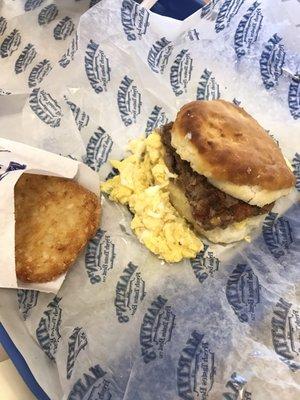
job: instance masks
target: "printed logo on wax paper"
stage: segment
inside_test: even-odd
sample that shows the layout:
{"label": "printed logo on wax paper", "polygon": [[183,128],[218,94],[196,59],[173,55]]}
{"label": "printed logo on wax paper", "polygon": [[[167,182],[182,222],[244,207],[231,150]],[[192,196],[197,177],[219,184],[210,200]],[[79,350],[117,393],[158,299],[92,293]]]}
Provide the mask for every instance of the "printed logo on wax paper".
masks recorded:
{"label": "printed logo on wax paper", "polygon": [[105,181],[106,181],[113,178],[118,175],[119,175],[119,171],[115,168],[112,168],[111,170],[105,179]]}
{"label": "printed logo on wax paper", "polygon": [[38,298],[39,292],[34,290],[29,290],[19,289],[17,292],[18,304],[19,310],[22,315],[23,319],[26,320],[28,316],[29,316],[32,309],[36,306]]}
{"label": "printed logo on wax paper", "polygon": [[243,4],[245,0],[225,0],[221,7],[216,20],[215,25],[215,31],[218,33],[227,27],[228,27],[231,21],[235,15],[236,15]]}
{"label": "printed logo on wax paper", "polygon": [[47,76],[52,69],[52,65],[48,59],[45,59],[40,62],[34,66],[29,75],[28,81],[28,85],[31,89],[32,88],[40,84],[43,80],[45,76]]}
{"label": "printed logo on wax paper", "polygon": [[281,43],[282,39],[276,32],[268,41],[264,48],[260,58],[260,71],[262,79],[264,85],[267,90],[276,86],[280,77],[282,76],[283,72],[282,68],[283,68],[285,61],[285,54],[284,45]]}
{"label": "printed logo on wax paper", "polygon": [[26,12],[28,11],[31,11],[35,9],[41,5],[45,0],[28,0],[25,2],[24,9]]}
{"label": "printed logo on wax paper", "polygon": [[135,314],[140,304],[146,296],[145,286],[145,282],[142,277],[140,272],[137,271],[139,267],[130,262],[129,262],[127,266],[123,271],[117,283],[116,288],[116,294],[114,303],[118,320],[121,323],[125,323],[129,321],[131,317]]}
{"label": "printed logo on wax paper", "polygon": [[103,164],[106,162],[111,151],[113,146],[113,142],[110,136],[103,128],[99,126],[97,130],[91,136],[87,145],[86,154],[84,161],[89,167],[98,172]]}
{"label": "printed logo on wax paper", "polygon": [[300,370],[300,310],[282,298],[280,298],[273,311],[273,316],[271,322],[271,331],[274,350],[279,356],[280,360],[284,362],[291,370],[293,372]]}
{"label": "printed logo on wax paper", "polygon": [[18,74],[24,72],[28,65],[33,61],[37,54],[37,53],[33,45],[29,43],[24,49],[16,61],[15,66],[15,73]]}
{"label": "printed logo on wax paper", "polygon": [[168,40],[164,37],[162,37],[162,38],[156,41],[152,46],[149,51],[147,60],[148,62],[149,67],[156,73],[158,73],[162,74],[164,71],[174,46],[170,43],[172,42]]}
{"label": "printed logo on wax paper", "polygon": [[185,346],[181,351],[177,367],[177,384],[178,396],[182,399],[188,400],[197,399],[209,399],[209,394],[213,387],[214,383],[214,377],[216,373],[215,360],[215,355],[204,335],[195,330],[190,335]]}
{"label": "printed logo on wax paper", "polygon": [[206,68],[205,68],[200,78],[197,89],[197,97],[196,95],[197,100],[215,100],[220,98],[220,94],[219,85],[216,81],[214,76],[211,71]]}
{"label": "printed logo on wax paper", "polygon": [[290,86],[289,84],[288,101],[289,109],[292,116],[295,120],[300,118],[300,74],[296,74],[294,78],[291,81]]}
{"label": "printed logo on wax paper", "polygon": [[204,250],[200,251],[195,258],[190,260],[191,265],[195,275],[201,284],[210,276],[212,277],[216,271],[218,271],[220,263],[220,260],[214,256],[213,252],[209,250],[209,246],[204,243]]}
{"label": "printed logo on wax paper", "polygon": [[5,58],[9,56],[15,51],[17,50],[21,42],[21,36],[18,30],[14,29],[4,40],[1,45],[0,49],[0,53],[2,58]]}
{"label": "printed logo on wax paper", "polygon": [[134,83],[134,80],[129,77],[125,75],[120,84],[117,95],[117,100],[120,116],[125,126],[128,126],[136,122],[137,118],[141,111],[141,107],[142,103],[141,99],[141,95],[137,87]]}
{"label": "printed logo on wax paper", "polygon": [[70,63],[70,62],[74,60],[75,54],[77,52],[78,48],[78,36],[76,31],[75,36],[72,40],[71,43],[66,52],[58,62],[59,64],[62,68],[66,68]]}
{"label": "printed logo on wax paper", "polygon": [[109,272],[114,266],[116,254],[115,249],[115,245],[112,241],[111,236],[105,230],[99,229],[94,237],[89,241],[86,252],[85,257],[85,264],[87,273],[91,284],[95,284],[105,282],[107,278]]}
{"label": "printed logo on wax paper", "polygon": [[235,33],[234,40],[234,46],[237,57],[240,58],[247,54],[252,45],[256,42],[260,31],[261,30],[263,17],[260,6],[262,4],[256,0],[251,7],[247,11],[247,12],[243,17],[240,22]]}
{"label": "printed logo on wax paper", "polygon": [[26,169],[27,166],[25,164],[21,164],[17,162],[13,161],[10,161],[8,165],[6,165],[0,164],[0,181],[7,175],[11,172],[14,171],[18,170],[22,170]]}
{"label": "printed logo on wax paper", "polygon": [[182,94],[187,91],[187,84],[191,79],[191,75],[193,67],[193,60],[190,55],[189,51],[186,49],[182,49],[180,53],[176,57],[171,68],[170,77],[170,81],[173,91],[176,96],[180,96]]}
{"label": "printed logo on wax paper", "polygon": [[89,371],[84,373],[81,378],[76,381],[74,385],[67,398],[67,400],[112,400],[112,395],[110,389],[111,384],[110,380],[105,378],[106,372],[101,368],[99,364],[97,364],[89,369]]}
{"label": "printed logo on wax paper", "polygon": [[145,132],[147,137],[154,129],[155,129],[167,123],[169,120],[166,115],[165,111],[163,111],[163,108],[157,105],[155,105],[147,121],[146,126]]}
{"label": "printed logo on wax paper", "polygon": [[143,7],[139,7],[135,1],[131,0],[123,0],[121,8],[121,20],[124,32],[128,41],[134,41],[141,38],[146,32],[149,25],[149,11]]}
{"label": "printed logo on wax paper", "polygon": [[264,240],[269,250],[275,259],[278,259],[283,256],[286,255],[291,245],[294,241],[293,236],[292,229],[289,222],[286,218],[282,217],[278,217],[278,213],[270,212],[266,217],[264,221],[262,231]]}
{"label": "printed logo on wax paper", "polygon": [[296,153],[294,157],[292,162],[293,172],[296,178],[296,185],[295,185],[297,190],[300,191],[300,154],[298,153]]}
{"label": "printed logo on wax paper", "polygon": [[67,16],[58,22],[53,31],[53,35],[56,41],[57,40],[64,40],[74,32],[75,26],[71,18]]}
{"label": "printed logo on wax paper", "polygon": [[58,9],[56,5],[57,4],[50,4],[42,9],[39,14],[38,17],[38,24],[42,26],[48,24],[56,18],[58,14]]}
{"label": "printed logo on wax paper", "polygon": [[232,101],[233,103],[234,104],[239,107],[241,105],[241,101],[237,100],[239,99],[234,98]]}
{"label": "printed logo on wax paper", "polygon": [[0,18],[0,35],[3,35],[7,27],[7,21],[2,15]]}
{"label": "printed logo on wax paper", "polygon": [[247,391],[245,388],[247,381],[245,378],[235,372],[231,375],[231,376],[229,380],[226,384],[226,392],[223,393],[223,395],[222,399],[225,400],[251,400],[252,396],[251,392]]}
{"label": "printed logo on wax paper", "polygon": [[75,122],[77,126],[79,131],[81,131],[81,129],[87,126],[89,122],[90,117],[83,111],[74,103],[72,102],[64,95],[64,98],[67,104],[72,112],[75,119]]}
{"label": "printed logo on wax paper", "polygon": [[204,5],[201,9],[201,18],[214,21],[217,17],[218,13],[215,10],[216,5],[221,1],[219,0],[211,0],[211,1]]}
{"label": "printed logo on wax paper", "polygon": [[61,119],[62,115],[61,108],[55,99],[48,93],[42,89],[36,88],[31,92],[29,100],[29,104],[31,108],[38,117],[45,123],[49,125],[54,128],[60,126]]}
{"label": "printed logo on wax paper", "polygon": [[148,308],[143,318],[140,330],[140,338],[141,352],[144,363],[148,363],[156,359],[162,359],[164,356],[165,348],[172,338],[172,333],[175,326],[175,319],[176,317],[171,306],[167,305],[168,299],[159,295],[151,304]]}
{"label": "printed logo on wax paper", "polygon": [[36,330],[36,337],[38,342],[45,353],[51,360],[55,360],[55,356],[60,338],[61,338],[60,329],[62,310],[59,304],[62,298],[55,296],[53,300],[48,304],[47,308],[44,312],[42,317]]}
{"label": "printed logo on wax paper", "polygon": [[240,322],[246,322],[255,321],[255,310],[260,301],[260,285],[257,277],[251,268],[251,267],[246,264],[238,264],[230,275],[226,285],[226,295],[228,302],[237,316]]}
{"label": "printed logo on wax paper", "polygon": [[189,40],[192,41],[196,41],[200,40],[200,34],[198,30],[194,28],[194,29],[189,30],[186,34]]}
{"label": "printed logo on wax paper", "polygon": [[67,371],[67,379],[70,379],[74,368],[77,357],[81,350],[85,349],[88,343],[87,337],[85,332],[82,327],[75,327],[72,333],[69,338],[68,342],[68,346],[67,367],[66,365]]}
{"label": "printed logo on wax paper", "polygon": [[99,45],[92,40],[91,39],[86,49],[85,62],[85,69],[87,77],[92,87],[97,94],[107,90],[107,85],[111,78],[110,74],[111,70],[108,59],[100,48]]}

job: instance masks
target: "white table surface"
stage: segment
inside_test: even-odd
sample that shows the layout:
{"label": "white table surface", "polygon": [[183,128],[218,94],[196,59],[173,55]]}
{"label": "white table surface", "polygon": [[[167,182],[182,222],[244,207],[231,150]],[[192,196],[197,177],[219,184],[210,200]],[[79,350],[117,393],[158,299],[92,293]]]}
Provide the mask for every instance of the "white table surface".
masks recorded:
{"label": "white table surface", "polygon": [[0,344],[0,400],[36,400],[36,398],[28,388],[24,382],[11,361]]}

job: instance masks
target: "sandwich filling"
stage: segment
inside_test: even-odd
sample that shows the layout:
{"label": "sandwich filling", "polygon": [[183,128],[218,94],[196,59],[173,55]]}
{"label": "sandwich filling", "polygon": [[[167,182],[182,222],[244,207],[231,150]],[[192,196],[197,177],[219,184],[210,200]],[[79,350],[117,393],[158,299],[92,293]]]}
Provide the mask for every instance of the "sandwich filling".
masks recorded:
{"label": "sandwich filling", "polygon": [[267,213],[273,208],[274,203],[268,204],[261,208],[257,206],[250,205],[223,192],[212,185],[205,176],[199,174],[193,170],[188,162],[180,158],[171,144],[171,131],[173,123],[172,122],[163,126],[160,131],[162,140],[165,150],[165,162],[170,172],[178,176],[172,181],[183,190],[185,195],[189,202],[192,214],[197,224],[202,229],[207,230],[211,230],[218,227],[224,229],[233,223],[242,221],[248,218]]}

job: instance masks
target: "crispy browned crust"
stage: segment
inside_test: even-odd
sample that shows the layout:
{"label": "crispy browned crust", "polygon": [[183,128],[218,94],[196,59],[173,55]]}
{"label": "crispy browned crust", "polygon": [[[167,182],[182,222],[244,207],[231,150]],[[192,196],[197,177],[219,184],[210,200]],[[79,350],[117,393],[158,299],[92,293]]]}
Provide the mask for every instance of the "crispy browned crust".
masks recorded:
{"label": "crispy browned crust", "polygon": [[28,282],[47,282],[56,278],[61,274],[67,271],[87,242],[95,233],[99,225],[100,209],[100,202],[96,195],[87,190],[72,180],[62,178],[29,174],[23,174],[15,186],[15,239],[16,271],[18,279]]}
{"label": "crispy browned crust", "polygon": [[172,129],[184,139],[188,134],[192,147],[209,169],[210,178],[226,181],[239,185],[259,186],[268,190],[278,190],[291,187],[295,184],[295,177],[289,169],[279,148],[258,122],[243,109],[229,102],[222,100],[213,101],[194,101],[183,106],[179,112]]}

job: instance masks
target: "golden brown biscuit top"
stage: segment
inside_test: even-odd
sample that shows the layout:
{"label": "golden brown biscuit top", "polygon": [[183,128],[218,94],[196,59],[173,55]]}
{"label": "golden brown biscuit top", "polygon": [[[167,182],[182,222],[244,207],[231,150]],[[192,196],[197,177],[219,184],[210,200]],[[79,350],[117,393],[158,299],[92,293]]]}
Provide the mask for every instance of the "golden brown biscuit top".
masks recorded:
{"label": "golden brown biscuit top", "polygon": [[183,106],[177,115],[173,129],[183,137],[189,138],[196,151],[210,169],[210,176],[215,179],[227,181],[239,185],[257,185],[268,190],[276,190],[290,187],[294,185],[295,179],[287,165],[279,147],[260,125],[243,109],[229,102],[221,100],[213,101],[194,101]]}

